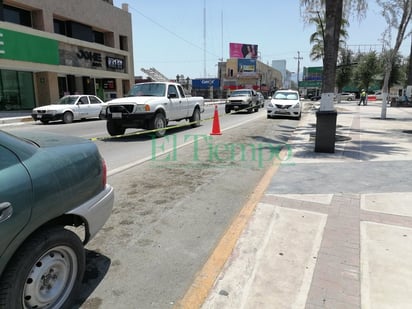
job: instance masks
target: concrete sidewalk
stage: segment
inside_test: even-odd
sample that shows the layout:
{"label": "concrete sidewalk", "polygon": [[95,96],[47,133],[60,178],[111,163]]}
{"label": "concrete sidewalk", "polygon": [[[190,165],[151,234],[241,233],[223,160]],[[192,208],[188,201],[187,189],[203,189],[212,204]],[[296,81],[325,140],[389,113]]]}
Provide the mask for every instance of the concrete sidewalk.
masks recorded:
{"label": "concrete sidewalk", "polygon": [[31,116],[31,110],[29,111],[0,111],[0,125],[4,124],[17,123],[28,122],[33,121],[32,117]]}
{"label": "concrete sidewalk", "polygon": [[218,278],[202,308],[314,308],[348,309],[355,308],[412,308],[412,156],[412,109],[387,107],[387,120],[380,120],[381,106],[380,102],[370,102],[368,106],[359,106],[355,102],[336,105],[338,112],[335,154],[314,153],[314,139],[316,120],[314,110],[304,115],[290,143],[294,158],[280,166],[270,183]]}

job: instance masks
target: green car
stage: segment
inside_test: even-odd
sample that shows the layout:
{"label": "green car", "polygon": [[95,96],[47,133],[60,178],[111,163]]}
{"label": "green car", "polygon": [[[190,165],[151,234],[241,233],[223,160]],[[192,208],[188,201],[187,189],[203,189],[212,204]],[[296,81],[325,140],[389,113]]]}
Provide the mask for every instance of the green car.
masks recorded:
{"label": "green car", "polygon": [[83,277],[85,266],[85,253],[84,246],[102,227],[108,219],[112,211],[114,200],[114,190],[106,181],[106,165],[94,142],[75,137],[31,132],[20,133],[16,136],[0,130],[0,308],[64,308],[70,306]]}

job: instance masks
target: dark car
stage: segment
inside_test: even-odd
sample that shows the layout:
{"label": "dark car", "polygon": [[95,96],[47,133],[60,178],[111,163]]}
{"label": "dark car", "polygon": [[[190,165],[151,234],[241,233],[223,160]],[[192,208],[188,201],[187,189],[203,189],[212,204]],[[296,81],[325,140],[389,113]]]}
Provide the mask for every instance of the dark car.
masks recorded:
{"label": "dark car", "polygon": [[42,133],[23,132],[15,136],[0,129],[0,308],[60,308],[68,306],[72,302],[83,276],[85,268],[85,253],[84,246],[99,230],[105,223],[111,214],[114,198],[113,188],[107,182],[106,165],[94,143],[81,138]]}
{"label": "dark car", "polygon": [[309,98],[311,99],[309,100],[314,101],[319,101],[321,99],[321,95],[315,95]]}

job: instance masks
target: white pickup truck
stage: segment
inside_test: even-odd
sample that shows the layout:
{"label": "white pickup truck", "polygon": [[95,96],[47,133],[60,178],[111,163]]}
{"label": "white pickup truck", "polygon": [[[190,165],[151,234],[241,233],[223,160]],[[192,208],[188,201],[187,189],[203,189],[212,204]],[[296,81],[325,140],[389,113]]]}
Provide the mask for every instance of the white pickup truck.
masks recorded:
{"label": "white pickup truck", "polygon": [[169,121],[175,121],[186,120],[190,121],[192,127],[200,126],[201,114],[204,110],[204,97],[197,97],[187,96],[180,84],[168,82],[148,82],[134,85],[126,97],[111,100],[107,102],[101,113],[101,118],[105,118],[107,122],[106,125],[108,133],[112,136],[124,134],[127,128],[138,128],[154,130],[156,137],[163,137],[166,132],[166,127]]}

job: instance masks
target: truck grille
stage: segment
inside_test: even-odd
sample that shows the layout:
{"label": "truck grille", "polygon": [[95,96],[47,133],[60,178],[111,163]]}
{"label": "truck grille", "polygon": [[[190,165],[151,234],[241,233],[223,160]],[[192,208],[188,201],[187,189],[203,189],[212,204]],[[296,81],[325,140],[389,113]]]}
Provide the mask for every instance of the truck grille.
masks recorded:
{"label": "truck grille", "polygon": [[131,105],[121,105],[109,106],[108,108],[108,112],[111,113],[132,113],[134,105],[130,104]]}

